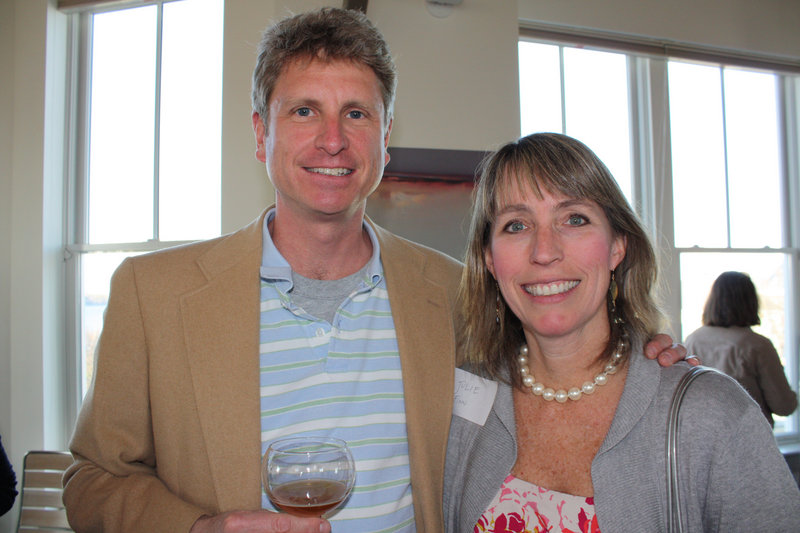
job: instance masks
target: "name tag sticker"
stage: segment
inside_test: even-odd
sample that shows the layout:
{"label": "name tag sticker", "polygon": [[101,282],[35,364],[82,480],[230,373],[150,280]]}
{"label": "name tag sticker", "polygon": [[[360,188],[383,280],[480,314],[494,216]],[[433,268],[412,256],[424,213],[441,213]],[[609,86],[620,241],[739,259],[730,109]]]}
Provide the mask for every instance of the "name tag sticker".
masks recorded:
{"label": "name tag sticker", "polygon": [[460,369],[455,369],[455,381],[453,414],[482,426],[485,424],[494,401],[498,386],[497,382],[489,380]]}

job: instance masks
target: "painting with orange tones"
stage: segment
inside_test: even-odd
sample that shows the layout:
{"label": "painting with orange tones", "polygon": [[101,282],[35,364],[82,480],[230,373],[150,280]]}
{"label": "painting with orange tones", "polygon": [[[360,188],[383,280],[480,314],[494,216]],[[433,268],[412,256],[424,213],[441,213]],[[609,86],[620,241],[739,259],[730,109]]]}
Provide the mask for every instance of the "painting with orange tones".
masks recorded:
{"label": "painting with orange tones", "polygon": [[475,171],[483,156],[483,152],[451,150],[390,148],[391,160],[385,171],[383,180],[367,201],[367,213],[375,223],[401,236],[444,252],[459,260],[463,260],[468,229]]}

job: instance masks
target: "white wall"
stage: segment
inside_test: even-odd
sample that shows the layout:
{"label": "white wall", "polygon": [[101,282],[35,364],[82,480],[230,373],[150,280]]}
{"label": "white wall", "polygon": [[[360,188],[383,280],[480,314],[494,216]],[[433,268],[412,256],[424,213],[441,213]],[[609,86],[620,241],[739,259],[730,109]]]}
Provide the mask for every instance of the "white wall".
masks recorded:
{"label": "white wall", "polygon": [[[466,0],[446,18],[433,18],[422,0],[370,0],[368,15],[385,34],[400,69],[393,146],[484,150],[517,136],[519,127],[516,63],[517,18],[593,28],[794,57],[800,56],[800,3],[795,0],[671,0],[517,0]],[[61,266],[59,259],[61,178],[59,174],[61,147],[58,119],[63,111],[63,90],[57,77],[64,64],[60,55],[64,19],[52,8],[56,0],[0,0],[0,433],[18,472],[25,450],[47,447],[64,448],[67,434],[58,422],[61,405],[57,392],[64,370],[60,366],[63,343],[59,289]],[[223,231],[230,231],[253,218],[273,196],[262,167],[255,161],[250,119],[249,84],[255,45],[264,26],[286,12],[285,4],[295,11],[342,2],[261,0],[231,0],[226,4],[223,122]],[[0,531],[10,531],[17,520],[15,511],[0,519]]]}
{"label": "white wall", "polygon": [[754,53],[788,57],[797,59],[800,55],[800,3],[795,0],[608,0],[601,3],[596,0],[518,0],[519,19],[553,23],[649,37],[670,41],[697,44],[723,49],[742,50]]}
{"label": "white wall", "polygon": [[[12,109],[11,105],[13,92],[14,74],[13,69],[9,68],[13,63],[13,53],[14,29],[12,24],[14,13],[13,4],[5,0],[0,0],[0,72],[4,72],[0,83],[0,437],[5,437],[4,446],[9,446],[8,437],[11,415],[10,392],[11,381],[10,348],[10,314],[11,228],[12,221],[11,204],[11,167]],[[0,531],[7,531],[10,523],[10,517],[0,517]]]}
{"label": "white wall", "polygon": [[[6,268],[2,268],[2,318],[7,327],[1,346],[0,367],[8,370],[0,396],[0,428],[7,451],[15,466],[21,464],[22,450],[26,447],[43,447],[47,441],[43,423],[51,414],[45,404],[44,383],[45,379],[42,329],[45,322],[43,299],[44,239],[43,235],[44,177],[44,125],[45,57],[47,2],[42,0],[27,1],[3,1],[3,53],[0,57],[4,98],[1,102],[3,122],[3,160],[3,219],[10,218],[10,224],[3,228],[4,256],[11,258]],[[5,516],[2,523],[11,524],[11,516]]]}
{"label": "white wall", "polygon": [[[446,18],[431,17],[423,0],[369,0],[368,15],[383,33],[395,58],[399,73],[399,79],[391,146],[481,150],[490,149],[519,133],[518,101],[518,84],[516,72],[517,3],[506,0],[466,0]],[[253,219],[272,198],[272,188],[266,184],[264,169],[255,163],[249,104],[250,78],[255,58],[254,49],[262,30],[269,21],[286,13],[280,2],[239,0],[226,3],[226,46],[224,58],[223,151],[222,164],[224,180],[235,175],[235,187],[225,187],[223,191],[223,231],[231,231]],[[321,5],[341,5],[341,2],[303,0],[288,3],[295,12]]]}

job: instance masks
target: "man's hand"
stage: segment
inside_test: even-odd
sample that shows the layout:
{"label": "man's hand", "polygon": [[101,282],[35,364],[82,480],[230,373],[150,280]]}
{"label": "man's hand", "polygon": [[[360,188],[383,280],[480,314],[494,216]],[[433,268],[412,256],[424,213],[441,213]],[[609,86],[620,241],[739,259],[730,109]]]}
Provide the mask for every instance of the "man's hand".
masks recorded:
{"label": "man's hand", "polygon": [[300,518],[285,514],[280,514],[267,511],[234,511],[212,516],[205,516],[197,519],[189,533],[330,533],[331,527],[327,521],[319,518]]}
{"label": "man's hand", "polygon": [[644,349],[645,355],[651,359],[657,359],[660,365],[664,367],[668,367],[675,363],[685,359],[688,364],[695,366],[700,364],[699,359],[694,355],[687,356],[687,350],[682,344],[674,343],[669,335],[663,334],[658,334],[648,342]]}

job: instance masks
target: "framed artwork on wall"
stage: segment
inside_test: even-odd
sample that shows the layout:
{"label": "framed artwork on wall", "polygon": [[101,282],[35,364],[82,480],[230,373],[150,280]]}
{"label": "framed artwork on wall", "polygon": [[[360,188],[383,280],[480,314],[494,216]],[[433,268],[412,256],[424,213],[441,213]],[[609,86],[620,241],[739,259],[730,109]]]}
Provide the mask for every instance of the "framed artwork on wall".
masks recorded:
{"label": "framed artwork on wall", "polygon": [[479,151],[403,148],[389,148],[391,159],[385,170],[382,182],[367,202],[367,214],[377,224],[399,235],[443,252],[459,260],[463,260],[476,170],[486,153]]}

